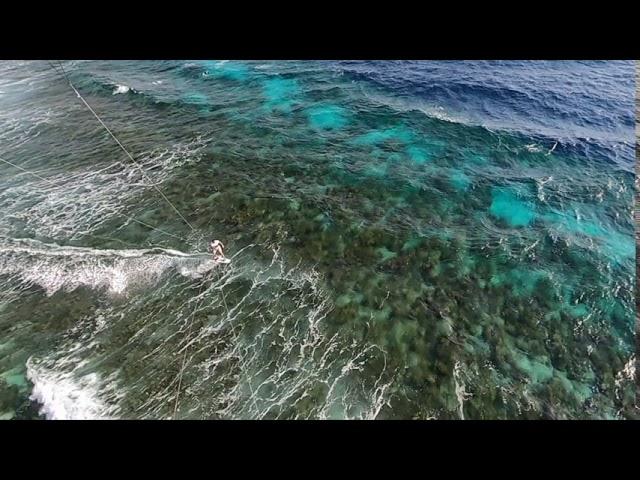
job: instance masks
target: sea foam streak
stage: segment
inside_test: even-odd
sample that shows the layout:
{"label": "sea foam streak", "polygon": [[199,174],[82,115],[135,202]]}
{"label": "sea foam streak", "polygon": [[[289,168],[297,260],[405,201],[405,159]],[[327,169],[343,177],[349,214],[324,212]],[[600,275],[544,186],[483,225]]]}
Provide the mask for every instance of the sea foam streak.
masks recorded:
{"label": "sea foam streak", "polygon": [[105,289],[112,294],[124,294],[128,288],[136,286],[147,286],[156,283],[165,272],[173,268],[185,277],[196,278],[217,266],[207,255],[197,254],[192,255],[174,250],[160,248],[148,249],[114,250],[101,250],[77,247],[63,247],[53,244],[47,244],[31,240],[12,240],[0,243],[0,274],[16,276],[23,283],[40,285],[49,297],[59,290],[70,291],[82,286],[98,289]]}

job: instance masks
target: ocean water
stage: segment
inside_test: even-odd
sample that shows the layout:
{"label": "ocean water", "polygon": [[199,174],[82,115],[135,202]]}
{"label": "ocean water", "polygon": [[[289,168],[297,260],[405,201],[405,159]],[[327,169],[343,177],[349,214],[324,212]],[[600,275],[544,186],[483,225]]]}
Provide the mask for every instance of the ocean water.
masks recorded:
{"label": "ocean water", "polygon": [[[73,84],[140,164],[133,164],[58,73],[47,61],[0,62],[0,160],[0,182],[0,418],[97,419],[614,419],[637,418],[634,201],[636,65],[627,61],[384,61],[67,61],[62,63]],[[222,239],[232,263],[216,266],[205,251],[210,238]],[[180,218],[163,196],[183,214],[191,227]]]}

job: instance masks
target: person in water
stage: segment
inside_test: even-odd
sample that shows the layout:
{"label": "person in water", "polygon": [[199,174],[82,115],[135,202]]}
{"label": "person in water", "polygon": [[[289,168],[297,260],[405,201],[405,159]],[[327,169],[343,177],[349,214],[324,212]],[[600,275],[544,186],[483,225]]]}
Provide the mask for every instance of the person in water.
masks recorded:
{"label": "person in water", "polygon": [[213,260],[218,262],[222,261],[226,261],[224,254],[224,245],[218,240],[212,240],[209,245],[209,249],[213,256]]}

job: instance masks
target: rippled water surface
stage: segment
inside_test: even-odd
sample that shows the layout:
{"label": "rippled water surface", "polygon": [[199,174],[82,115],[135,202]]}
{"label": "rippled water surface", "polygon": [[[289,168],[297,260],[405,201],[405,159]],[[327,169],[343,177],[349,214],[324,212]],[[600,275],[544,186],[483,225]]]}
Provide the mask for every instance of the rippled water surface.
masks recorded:
{"label": "rippled water surface", "polygon": [[[367,418],[371,419],[636,418],[634,185],[636,72],[634,62],[465,62],[67,61],[62,64],[73,84],[140,164],[133,163],[48,62],[0,62],[0,158],[15,165],[0,162],[0,418]],[[223,240],[231,264],[215,265],[205,250],[211,237]],[[190,229],[161,195],[185,216]]]}

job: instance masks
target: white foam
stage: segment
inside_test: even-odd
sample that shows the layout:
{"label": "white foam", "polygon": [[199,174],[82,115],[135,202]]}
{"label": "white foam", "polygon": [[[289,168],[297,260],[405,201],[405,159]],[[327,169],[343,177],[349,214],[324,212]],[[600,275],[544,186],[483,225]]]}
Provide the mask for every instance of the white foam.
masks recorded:
{"label": "white foam", "polygon": [[615,379],[616,392],[616,396],[619,400],[621,396],[620,391],[627,382],[631,383],[634,381],[636,374],[636,359],[635,355],[632,355],[624,366],[622,370],[617,373]]}
{"label": "white foam", "polygon": [[525,149],[530,152],[535,153],[539,152],[541,151],[541,147],[538,145],[534,143],[526,145],[525,144]]}
{"label": "white foam", "polygon": [[129,87],[125,85],[117,85],[114,91],[113,90],[113,95],[120,94],[128,93],[131,90],[130,87]]}
{"label": "white foam", "polygon": [[455,393],[458,403],[458,413],[461,420],[465,420],[464,413],[464,402],[469,399],[472,395],[471,393],[466,391],[466,387],[461,378],[463,371],[462,364],[458,361],[455,362],[453,373],[454,385],[455,389]]}
{"label": "white foam", "polygon": [[34,386],[30,398],[41,405],[40,414],[51,420],[79,420],[112,419],[118,408],[106,404],[101,400],[98,393],[101,387],[101,383],[98,375],[94,373],[77,378],[68,373],[57,372],[41,366],[35,366],[28,360],[27,365],[27,376]]}
{"label": "white foam", "polygon": [[174,268],[184,277],[198,278],[218,265],[205,254],[188,254],[174,250],[161,248],[147,249],[105,250],[77,247],[63,247],[53,244],[47,244],[33,240],[8,240],[0,245],[0,274],[14,275],[24,283],[40,285],[49,297],[59,290],[70,291],[82,286],[97,289],[105,289],[109,294],[123,295],[132,287],[148,286],[156,283],[167,270]]}

